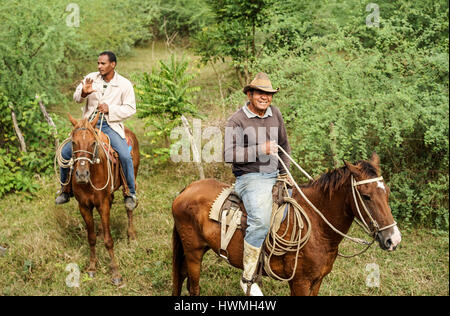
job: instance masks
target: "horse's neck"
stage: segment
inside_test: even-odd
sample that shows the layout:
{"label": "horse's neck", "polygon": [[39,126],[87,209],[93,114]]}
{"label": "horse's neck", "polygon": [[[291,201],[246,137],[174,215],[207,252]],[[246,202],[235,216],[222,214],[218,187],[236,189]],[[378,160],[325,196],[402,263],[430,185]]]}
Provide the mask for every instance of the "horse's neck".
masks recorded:
{"label": "horse's neck", "polygon": [[[328,192],[325,193],[313,187],[302,189],[305,194],[311,202],[323,215],[336,229],[345,234],[347,233],[353,221],[354,217],[350,209],[348,194],[352,194],[346,185],[333,193],[331,197]],[[330,241],[330,245],[336,246],[341,242],[343,237],[335,232],[321,217],[321,216],[308,205],[308,214],[310,217],[312,224],[312,234],[320,234],[321,239],[328,240]]]}

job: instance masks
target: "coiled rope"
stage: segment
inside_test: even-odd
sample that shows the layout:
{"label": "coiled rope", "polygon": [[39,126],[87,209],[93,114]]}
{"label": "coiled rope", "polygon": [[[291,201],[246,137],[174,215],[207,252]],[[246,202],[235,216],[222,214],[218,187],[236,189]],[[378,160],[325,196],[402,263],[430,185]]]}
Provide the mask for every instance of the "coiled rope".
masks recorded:
{"label": "coiled rope", "polygon": [[[266,272],[271,276],[281,281],[290,281],[295,275],[298,262],[298,255],[301,249],[305,246],[309,239],[311,234],[311,223],[304,209],[299,205],[295,199],[289,197],[288,198],[287,180],[278,178],[278,181],[283,181],[283,189],[287,196],[284,197],[284,202],[280,206],[273,210],[271,220],[270,230],[268,236],[265,241],[265,245],[269,251],[265,254],[264,259],[268,261],[265,265]],[[287,278],[283,278],[272,271],[269,263],[272,256],[280,256],[289,252],[295,252],[295,262],[293,271],[291,276]],[[280,236],[278,233],[283,215],[286,207],[288,207],[288,212],[286,215],[286,229]],[[293,209],[293,215],[292,224],[291,223],[291,217],[289,214],[289,209]],[[291,234],[289,238],[285,238],[291,226],[292,226]],[[302,233],[306,227],[306,232],[302,239]],[[303,220],[304,217],[306,224],[306,226]],[[290,204],[293,208],[289,208]]]}

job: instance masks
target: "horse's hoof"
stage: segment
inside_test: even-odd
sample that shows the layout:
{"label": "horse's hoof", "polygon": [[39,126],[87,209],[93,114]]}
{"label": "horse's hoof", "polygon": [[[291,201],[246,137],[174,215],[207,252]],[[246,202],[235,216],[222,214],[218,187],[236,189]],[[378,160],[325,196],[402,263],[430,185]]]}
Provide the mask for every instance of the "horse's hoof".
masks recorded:
{"label": "horse's hoof", "polygon": [[128,241],[136,241],[137,239],[137,234],[135,233],[133,234],[128,234]]}
{"label": "horse's hoof", "polygon": [[113,280],[112,281],[113,285],[118,286],[122,285],[123,279],[120,277],[115,277],[111,279]]}
{"label": "horse's hoof", "polygon": [[94,278],[96,273],[93,271],[88,271],[87,273],[90,278]]}

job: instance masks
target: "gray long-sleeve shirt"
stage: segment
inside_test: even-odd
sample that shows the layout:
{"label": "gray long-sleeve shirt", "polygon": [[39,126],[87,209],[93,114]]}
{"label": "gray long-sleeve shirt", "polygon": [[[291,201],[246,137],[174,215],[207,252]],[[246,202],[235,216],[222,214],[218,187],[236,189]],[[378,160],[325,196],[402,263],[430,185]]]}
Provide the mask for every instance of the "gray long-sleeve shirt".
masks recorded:
{"label": "gray long-sleeve shirt", "polygon": [[[259,146],[265,142],[274,140],[279,145],[289,154],[291,150],[288,140],[285,125],[281,113],[277,107],[271,106],[267,109],[265,114],[262,118],[251,112],[246,105],[233,114],[228,120],[225,132],[225,162],[232,163],[232,169],[235,176],[239,176],[248,173],[269,173],[274,172],[278,169],[281,174],[286,174],[285,169],[275,156],[271,155],[267,155],[261,152]],[[290,161],[286,155],[279,150],[278,154],[289,169]]]}

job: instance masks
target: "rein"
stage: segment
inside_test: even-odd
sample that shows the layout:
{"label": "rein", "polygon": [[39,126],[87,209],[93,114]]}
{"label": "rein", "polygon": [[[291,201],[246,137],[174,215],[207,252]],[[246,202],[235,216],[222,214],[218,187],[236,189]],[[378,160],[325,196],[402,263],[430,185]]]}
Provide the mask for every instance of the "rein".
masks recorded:
{"label": "rein", "polygon": [[[324,221],[332,230],[343,237],[348,239],[356,243],[366,245],[365,249],[358,253],[351,255],[337,254],[346,258],[350,258],[361,254],[368,250],[373,243],[375,242],[377,233],[397,225],[395,221],[391,224],[380,228],[377,222],[373,218],[362,199],[360,194],[356,187],[360,185],[377,181],[381,181],[383,178],[381,177],[364,180],[356,182],[352,174],[351,181],[352,193],[359,216],[362,221],[360,222],[355,216],[355,220],[373,240],[371,242],[358,238],[349,236],[336,229],[316,207],[309,200],[300,188],[285,164],[281,158],[276,153],[276,156],[286,171],[290,179],[303,198],[311,207]],[[356,197],[358,197],[363,209],[368,216],[374,228],[372,231],[369,226],[366,222],[365,222],[358,204]],[[278,147],[294,164],[301,171],[310,179],[312,179],[293,159],[281,146],[277,145]]]}

